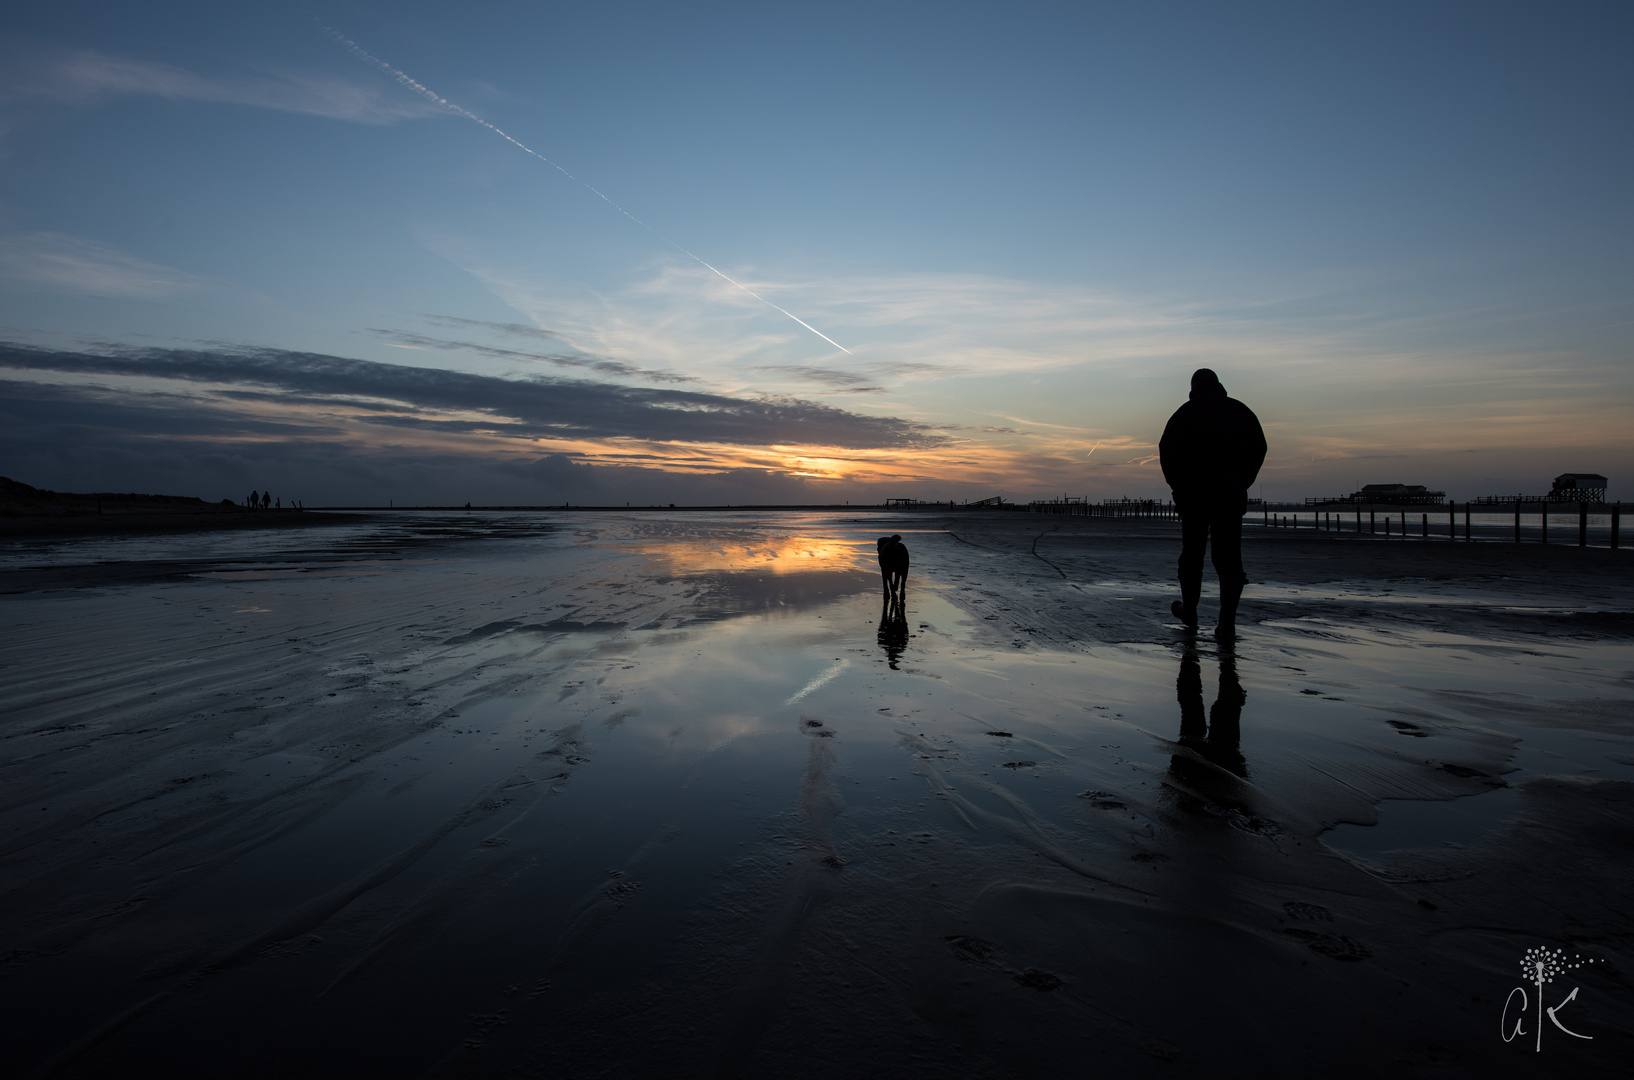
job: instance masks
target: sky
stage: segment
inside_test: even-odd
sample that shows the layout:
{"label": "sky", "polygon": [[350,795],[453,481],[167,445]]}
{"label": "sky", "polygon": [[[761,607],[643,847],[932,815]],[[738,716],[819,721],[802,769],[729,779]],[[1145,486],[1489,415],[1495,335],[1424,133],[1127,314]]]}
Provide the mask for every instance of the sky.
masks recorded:
{"label": "sky", "polygon": [[1617,499],[1634,475],[1634,65],[1626,61],[1634,8],[1616,3],[1195,3],[461,4],[334,2],[117,4],[61,0],[0,15],[0,474],[43,488],[242,498],[252,487],[309,504],[692,504],[1166,496],[1155,444],[1196,367],[1207,366],[1261,417],[1271,448],[1255,494],[1279,500],[1346,493],[1365,483],[1421,483],[1455,497],[1544,492],[1558,472],[1602,472]]}

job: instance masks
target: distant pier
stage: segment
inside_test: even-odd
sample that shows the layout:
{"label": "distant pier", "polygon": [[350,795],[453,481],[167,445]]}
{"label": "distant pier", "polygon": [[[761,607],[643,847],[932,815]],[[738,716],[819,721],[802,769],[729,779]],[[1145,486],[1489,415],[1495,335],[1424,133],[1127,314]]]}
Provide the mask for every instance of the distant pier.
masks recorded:
{"label": "distant pier", "polygon": [[1596,503],[1536,497],[1505,501],[1481,499],[1460,503],[1450,500],[1435,506],[1389,502],[1368,504],[1330,500],[1307,500],[1303,503],[1267,503],[1250,509],[1244,522],[1268,528],[1302,529],[1379,538],[1560,544],[1617,548],[1621,547],[1621,503]]}
{"label": "distant pier", "polygon": [[[1357,497],[1309,498],[1299,502],[1267,502],[1251,498],[1243,519],[1245,526],[1320,532],[1340,536],[1381,539],[1562,544],[1617,549],[1622,547],[1622,508],[1620,502],[1612,503],[1548,496],[1477,499],[1463,502],[1425,498],[1442,494],[1418,488],[1378,501],[1359,501]],[[996,497],[975,502],[960,503],[894,499],[885,504],[890,510],[982,510],[1076,516],[1118,520],[1179,521],[1174,501],[1126,498],[1094,502],[1082,497],[1065,497],[1014,504]]]}

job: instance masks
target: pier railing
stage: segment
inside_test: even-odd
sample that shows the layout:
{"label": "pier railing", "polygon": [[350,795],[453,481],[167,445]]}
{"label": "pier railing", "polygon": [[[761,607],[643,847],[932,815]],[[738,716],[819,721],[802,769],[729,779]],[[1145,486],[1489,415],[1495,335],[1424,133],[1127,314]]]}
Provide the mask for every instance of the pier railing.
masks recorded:
{"label": "pier railing", "polygon": [[[1366,538],[1565,544],[1620,549],[1622,505],[1534,497],[1501,504],[1481,499],[1460,503],[1451,500],[1436,504],[1389,502],[1366,503],[1308,499],[1301,502],[1273,502],[1251,499],[1243,520],[1245,526],[1310,531]],[[994,509],[1017,512],[1178,523],[1179,515],[1172,500],[1113,498],[1096,503],[1077,496],[1010,504],[997,498],[964,504],[959,509]],[[893,508],[955,508],[955,504],[899,500]]]}
{"label": "pier railing", "polygon": [[1459,504],[1450,500],[1432,511],[1427,507],[1389,503],[1337,506],[1308,500],[1303,504],[1263,504],[1246,514],[1244,523],[1269,528],[1302,529],[1387,539],[1572,543],[1579,547],[1600,546],[1620,548],[1622,504],[1538,499],[1519,499],[1503,504],[1479,500]]}
{"label": "pier railing", "polygon": [[1445,501],[1445,492],[1433,492],[1424,494],[1401,493],[1375,498],[1368,498],[1355,494],[1342,496],[1320,497],[1307,497],[1302,503],[1307,507],[1339,507],[1388,505],[1393,506],[1441,506]]}
{"label": "pier railing", "polygon": [[1083,498],[1068,497],[1063,499],[1034,501],[1025,505],[1025,509],[1030,513],[1062,514],[1095,518],[1167,520],[1178,518],[1173,501],[1125,498],[1092,503]]}

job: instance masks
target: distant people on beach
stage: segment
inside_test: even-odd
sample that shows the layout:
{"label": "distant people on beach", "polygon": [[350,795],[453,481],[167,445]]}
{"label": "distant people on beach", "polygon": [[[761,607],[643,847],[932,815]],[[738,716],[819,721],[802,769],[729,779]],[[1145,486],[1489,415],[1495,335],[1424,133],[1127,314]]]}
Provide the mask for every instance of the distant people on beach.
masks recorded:
{"label": "distant people on beach", "polygon": [[1189,630],[1197,627],[1205,551],[1211,548],[1213,564],[1220,582],[1220,608],[1216,639],[1229,639],[1235,636],[1235,616],[1246,579],[1241,556],[1241,520],[1247,505],[1247,494],[1265,460],[1267,445],[1258,417],[1243,403],[1230,397],[1213,370],[1202,368],[1192,374],[1190,398],[1169,419],[1159,444],[1162,473],[1171,488],[1182,526],[1182,548],[1179,560],[1180,600],[1171,603],[1171,611]]}
{"label": "distant people on beach", "polygon": [[253,489],[247,501],[248,507],[253,510],[259,508],[259,492]]}
{"label": "distant people on beach", "polygon": [[895,598],[898,603],[905,602],[905,588],[910,562],[909,553],[899,533],[888,537],[877,538],[876,545],[884,590],[887,601]]}

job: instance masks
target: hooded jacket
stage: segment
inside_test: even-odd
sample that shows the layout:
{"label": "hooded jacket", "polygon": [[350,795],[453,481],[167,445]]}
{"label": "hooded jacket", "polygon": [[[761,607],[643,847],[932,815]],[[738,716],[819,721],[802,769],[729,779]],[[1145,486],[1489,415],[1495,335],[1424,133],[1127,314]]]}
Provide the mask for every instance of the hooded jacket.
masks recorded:
{"label": "hooded jacket", "polygon": [[1190,399],[1170,417],[1159,444],[1161,467],[1166,481],[1177,496],[1244,495],[1256,479],[1267,452],[1267,444],[1259,420],[1245,404],[1230,397],[1213,373],[1203,368],[1194,377]]}

